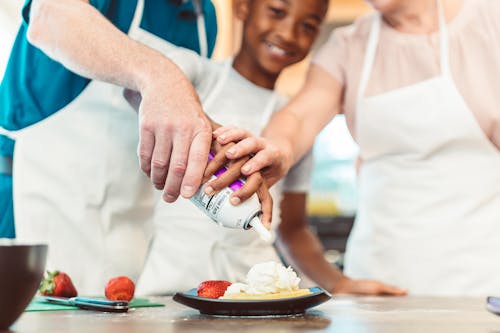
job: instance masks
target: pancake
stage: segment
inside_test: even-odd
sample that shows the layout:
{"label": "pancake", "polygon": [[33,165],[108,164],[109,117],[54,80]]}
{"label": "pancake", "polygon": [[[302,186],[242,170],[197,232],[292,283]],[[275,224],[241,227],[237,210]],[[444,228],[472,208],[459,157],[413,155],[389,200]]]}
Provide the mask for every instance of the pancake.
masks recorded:
{"label": "pancake", "polygon": [[276,293],[258,294],[249,294],[241,292],[239,293],[227,293],[223,296],[219,299],[232,300],[271,300],[289,298],[298,297],[310,294],[312,292],[308,289],[299,289],[292,291],[281,291]]}

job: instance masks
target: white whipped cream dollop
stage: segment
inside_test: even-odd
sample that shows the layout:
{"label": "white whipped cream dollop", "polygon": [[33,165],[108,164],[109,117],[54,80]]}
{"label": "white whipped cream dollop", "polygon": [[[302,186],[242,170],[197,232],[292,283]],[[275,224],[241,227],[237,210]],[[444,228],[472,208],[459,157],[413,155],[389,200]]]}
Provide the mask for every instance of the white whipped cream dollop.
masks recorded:
{"label": "white whipped cream dollop", "polygon": [[225,294],[237,294],[246,292],[247,288],[248,290],[248,285],[244,283],[233,283],[226,289]]}
{"label": "white whipped cream dollop", "polygon": [[226,291],[227,294],[245,293],[248,294],[263,294],[276,293],[284,291],[294,291],[299,289],[300,279],[291,267],[286,268],[282,264],[274,262],[265,262],[254,265],[249,271],[246,278],[246,283],[233,283]]}

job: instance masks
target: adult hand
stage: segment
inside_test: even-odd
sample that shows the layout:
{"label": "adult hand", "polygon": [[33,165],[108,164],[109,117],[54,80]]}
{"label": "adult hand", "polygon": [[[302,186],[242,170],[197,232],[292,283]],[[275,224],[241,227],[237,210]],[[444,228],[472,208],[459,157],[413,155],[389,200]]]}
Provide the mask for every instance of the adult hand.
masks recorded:
{"label": "adult hand", "polygon": [[339,294],[371,295],[399,296],[403,296],[407,295],[407,290],[397,287],[385,284],[381,282],[373,280],[360,280],[352,279],[344,276],[338,281],[332,293]]}
{"label": "adult hand", "polygon": [[[148,175],[156,188],[163,191],[163,199],[167,202],[174,202],[181,193],[183,197],[189,198],[195,193],[201,184],[203,173],[208,160],[208,155],[212,138],[210,121],[203,113],[197,95],[192,86],[183,75],[179,75],[174,86],[163,85],[155,83],[145,88],[140,94],[142,100],[138,98],[137,93],[125,91],[124,95],[132,105],[139,108],[139,121],[140,135],[138,151],[141,169]],[[168,75],[176,75],[171,71]],[[168,82],[172,82],[171,76]]]}

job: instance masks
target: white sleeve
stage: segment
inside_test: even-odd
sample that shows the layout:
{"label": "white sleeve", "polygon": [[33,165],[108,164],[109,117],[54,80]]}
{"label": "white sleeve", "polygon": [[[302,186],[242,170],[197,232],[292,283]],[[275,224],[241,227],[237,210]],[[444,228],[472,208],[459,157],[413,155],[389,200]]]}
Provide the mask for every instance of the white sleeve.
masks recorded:
{"label": "white sleeve", "polygon": [[313,155],[311,150],[298,162],[290,169],[287,175],[284,179],[283,184],[283,192],[293,192],[297,193],[302,192],[308,192],[310,188],[312,170],[313,168]]}
{"label": "white sleeve", "polygon": [[145,45],[154,49],[162,53],[179,67],[188,78],[193,85],[200,80],[203,74],[204,62],[210,61],[207,59],[202,57],[192,50],[177,46],[146,31],[144,31],[141,41]]}

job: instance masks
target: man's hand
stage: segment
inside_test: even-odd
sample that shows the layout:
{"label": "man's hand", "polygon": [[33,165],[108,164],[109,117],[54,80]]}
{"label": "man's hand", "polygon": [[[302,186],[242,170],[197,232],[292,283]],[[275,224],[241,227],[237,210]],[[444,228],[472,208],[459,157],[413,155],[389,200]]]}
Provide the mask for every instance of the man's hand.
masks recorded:
{"label": "man's hand", "polygon": [[338,294],[372,295],[399,296],[403,296],[407,295],[407,290],[397,287],[385,284],[381,282],[372,280],[357,280],[353,279],[343,276],[338,282],[335,286],[333,293]]}
{"label": "man's hand", "polygon": [[142,94],[128,89],[124,91],[124,95],[127,100],[134,108],[139,110],[140,141],[138,151],[141,168],[150,178],[156,188],[163,191],[163,199],[167,202],[174,202],[180,193],[185,197],[191,197],[200,186],[204,169],[207,163],[210,144],[212,137],[211,133],[213,124],[202,112],[196,93],[190,84],[180,76],[175,87],[169,86],[155,88],[154,86],[145,90]]}
{"label": "man's hand", "polygon": [[192,197],[200,185],[206,164],[212,138],[210,122],[203,113],[196,93],[189,82],[181,75],[175,86],[154,86],[140,93],[143,98],[139,111],[140,140],[138,151],[141,168],[150,178],[157,189],[163,190],[163,199],[167,202],[174,202],[180,193],[187,198]]}

